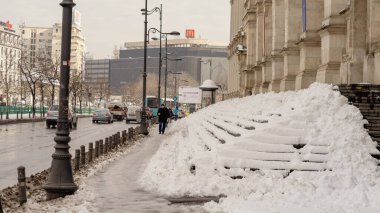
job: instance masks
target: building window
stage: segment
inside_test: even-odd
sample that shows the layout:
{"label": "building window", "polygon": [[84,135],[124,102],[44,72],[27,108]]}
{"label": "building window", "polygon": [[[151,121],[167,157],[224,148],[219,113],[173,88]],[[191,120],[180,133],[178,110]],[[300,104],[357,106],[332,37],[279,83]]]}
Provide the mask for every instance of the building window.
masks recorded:
{"label": "building window", "polygon": [[42,36],[45,34],[41,33],[38,35]]}

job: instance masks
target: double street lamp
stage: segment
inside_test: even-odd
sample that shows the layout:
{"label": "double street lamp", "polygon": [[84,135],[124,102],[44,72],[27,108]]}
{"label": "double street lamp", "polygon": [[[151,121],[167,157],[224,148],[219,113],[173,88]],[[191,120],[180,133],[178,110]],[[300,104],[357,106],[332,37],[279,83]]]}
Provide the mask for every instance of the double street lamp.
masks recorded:
{"label": "double street lamp", "polygon": [[[167,88],[167,77],[168,67],[167,63],[168,59],[168,44],[167,39],[168,35],[179,36],[180,34],[179,32],[175,31],[170,32],[168,33],[164,33],[160,31],[155,28],[151,28],[153,32],[159,32],[160,34],[160,38],[157,38],[153,37],[152,40],[157,40],[165,39],[165,58],[166,62],[165,67],[165,90],[164,95],[165,95],[164,99],[164,103],[166,104]],[[160,40],[160,56],[161,56],[161,42]],[[161,75],[159,73],[159,85],[160,83],[160,77]],[[161,70],[162,64],[162,62],[159,69],[160,70]],[[159,58],[160,62],[162,59],[162,57]],[[183,60],[181,59],[172,59],[175,60]]]}
{"label": "double street lamp", "polygon": [[[162,48],[162,41],[160,38],[160,42],[159,59],[159,72],[158,77],[159,75],[158,84],[158,97],[157,95],[158,101],[158,106],[156,107],[160,108],[161,92],[161,74],[162,62],[161,58]],[[143,14],[151,15],[152,14],[155,12],[159,12],[160,26],[160,31],[159,29],[160,37],[162,36],[161,31],[162,33],[162,4],[160,4],[160,7],[156,7],[149,11],[145,10],[147,9],[142,9]],[[149,37],[149,33],[151,30],[153,31],[157,30],[154,28],[150,28],[148,31],[148,39]],[[146,41],[149,42],[149,39]]]}

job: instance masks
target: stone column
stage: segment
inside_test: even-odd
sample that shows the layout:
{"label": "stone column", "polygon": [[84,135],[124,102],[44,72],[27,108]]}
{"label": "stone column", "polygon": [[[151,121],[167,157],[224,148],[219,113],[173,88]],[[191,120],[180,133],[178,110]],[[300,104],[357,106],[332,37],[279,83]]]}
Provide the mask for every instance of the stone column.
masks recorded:
{"label": "stone column", "polygon": [[344,17],[338,13],[347,7],[347,0],[324,0],[324,19],[322,23],[322,27],[319,33],[321,37],[322,52],[321,53],[321,64],[318,70],[316,79],[318,82],[327,83],[340,84],[340,65],[343,53],[345,47],[346,37],[346,25]]}
{"label": "stone column", "polygon": [[272,26],[273,31],[272,40],[272,45],[271,58],[272,66],[271,64],[272,77],[271,82],[269,86],[269,91],[280,92],[280,83],[282,79],[284,75],[283,69],[284,71],[283,57],[280,52],[284,46],[285,36],[285,25],[284,18],[285,20],[284,1],[286,0],[272,0]]}
{"label": "stone column", "polygon": [[366,57],[364,63],[364,72],[363,81],[374,84],[380,84],[380,59],[378,51],[378,43],[380,43],[380,27],[379,29],[380,23],[380,0],[367,0],[367,24],[368,28],[367,39],[367,45],[366,43],[368,53]]}
{"label": "stone column", "polygon": [[261,62],[262,70],[262,83],[260,88],[260,92],[263,93],[267,92],[268,90],[269,85],[272,79],[271,57],[272,43],[272,0],[264,0],[262,4],[263,10],[263,27],[262,34],[263,40],[263,54]]}
{"label": "stone column", "polygon": [[263,4],[263,0],[256,0],[255,4],[256,10],[256,51],[255,56],[256,54],[256,60],[254,68],[253,66],[254,71],[255,81],[253,92],[255,94],[257,94],[261,92],[262,82],[262,69],[261,62],[263,55],[263,43],[264,41],[262,32],[264,28],[263,22],[264,18],[264,9],[262,5]]}
{"label": "stone column", "polygon": [[364,72],[363,73],[364,63],[364,59],[366,58],[366,54],[367,24],[367,0],[351,0],[350,5],[344,10],[339,13],[346,17],[346,21],[347,25],[345,54],[343,56],[343,60],[340,69],[340,73],[341,83],[346,84],[352,84],[359,83],[363,82]]}
{"label": "stone column", "polygon": [[246,13],[244,17],[244,30],[246,34],[245,36],[246,40],[246,65],[244,71],[243,69],[244,81],[244,96],[252,94],[252,92],[254,85],[255,81],[254,74],[254,70],[253,68],[256,62],[256,8],[254,3],[253,0],[247,0],[245,3]]}
{"label": "stone column", "polygon": [[324,1],[309,1],[303,0],[303,30],[301,37],[298,43],[297,43],[300,49],[300,69],[298,74],[296,78],[295,89],[298,90],[306,88],[311,84],[316,81],[317,71],[319,67],[321,58],[321,40],[318,31],[320,29],[323,18]]}
{"label": "stone column", "polygon": [[296,76],[299,71],[300,57],[299,48],[296,43],[299,39],[299,35],[301,31],[302,27],[302,1],[298,0],[285,0],[285,42],[284,47],[281,52],[284,58],[284,77],[282,78],[280,87],[282,91],[295,90],[295,82]]}

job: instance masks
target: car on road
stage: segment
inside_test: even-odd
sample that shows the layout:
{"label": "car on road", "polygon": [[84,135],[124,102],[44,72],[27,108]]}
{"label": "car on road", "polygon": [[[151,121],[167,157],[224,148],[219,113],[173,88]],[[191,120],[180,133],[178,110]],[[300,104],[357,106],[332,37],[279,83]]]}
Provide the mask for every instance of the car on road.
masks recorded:
{"label": "car on road", "polygon": [[[46,127],[49,129],[51,127],[55,128],[57,124],[59,112],[59,105],[52,105],[48,110],[46,118]],[[69,127],[70,129],[75,128],[77,127],[78,119],[76,115],[77,114],[72,113],[71,109],[70,111],[69,109],[68,113]]]}
{"label": "car on road", "polygon": [[98,109],[93,113],[92,122],[94,123],[105,122],[111,124],[109,123],[113,123],[113,116],[110,111],[109,109]]}
{"label": "car on road", "polygon": [[130,123],[132,121],[140,122],[140,116],[136,115],[141,112],[141,107],[133,105],[132,105],[128,106],[128,107],[126,119],[126,123]]}

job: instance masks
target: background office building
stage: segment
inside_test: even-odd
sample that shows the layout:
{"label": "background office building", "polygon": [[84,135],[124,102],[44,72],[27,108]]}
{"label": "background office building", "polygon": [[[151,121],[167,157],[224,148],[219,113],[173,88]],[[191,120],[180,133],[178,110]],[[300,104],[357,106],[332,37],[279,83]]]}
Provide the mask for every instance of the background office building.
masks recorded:
{"label": "background office building", "polygon": [[[187,38],[185,39],[171,39],[167,40],[168,54],[167,68],[168,72],[167,81],[167,96],[173,96],[178,90],[179,86],[200,86],[201,82],[210,79],[210,69],[211,71],[211,78],[220,86],[221,90],[227,90],[227,67],[228,65],[226,45],[219,43],[215,43],[202,39]],[[128,96],[128,91],[142,79],[144,56],[144,47],[143,42],[126,42],[123,49],[114,51],[114,59],[107,60],[96,60],[90,59],[86,60],[86,81],[97,82],[107,82],[102,78],[99,74],[101,66],[104,72],[109,64],[108,82],[111,95],[123,95]],[[148,87],[153,85],[156,89],[158,84],[159,60],[159,41],[150,41],[148,46],[147,59]],[[165,40],[162,40],[162,57],[161,88],[162,96],[164,93],[164,82],[166,66],[165,55],[166,57]],[[157,96],[156,92],[153,94],[146,94]]]}

